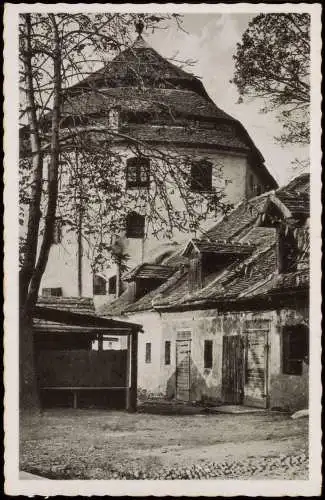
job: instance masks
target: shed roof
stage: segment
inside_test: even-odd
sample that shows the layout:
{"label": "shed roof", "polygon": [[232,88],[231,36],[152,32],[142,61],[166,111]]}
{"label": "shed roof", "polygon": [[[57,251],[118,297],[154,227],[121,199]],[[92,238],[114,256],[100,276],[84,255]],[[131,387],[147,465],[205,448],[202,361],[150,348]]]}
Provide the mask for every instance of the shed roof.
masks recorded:
{"label": "shed roof", "polygon": [[33,310],[33,322],[37,332],[50,333],[54,331],[62,332],[73,331],[82,333],[88,330],[91,331],[95,328],[101,331],[112,332],[119,335],[128,335],[135,331],[140,331],[143,326],[133,323],[105,318],[95,314],[92,299],[80,298],[50,297],[45,300],[42,296]]}

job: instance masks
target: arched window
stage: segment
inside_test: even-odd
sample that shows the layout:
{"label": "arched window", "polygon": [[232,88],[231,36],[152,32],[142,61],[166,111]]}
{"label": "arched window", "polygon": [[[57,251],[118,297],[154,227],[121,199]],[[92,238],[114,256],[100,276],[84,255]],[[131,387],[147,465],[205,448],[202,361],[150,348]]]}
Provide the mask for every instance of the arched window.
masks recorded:
{"label": "arched window", "polygon": [[106,295],[106,280],[102,277],[98,275],[94,274],[93,277],[93,295]]}
{"label": "arched window", "polygon": [[149,187],[150,183],[150,162],[148,158],[140,157],[132,157],[127,160],[126,173],[126,188],[140,188]]}
{"label": "arched window", "polygon": [[196,161],[192,163],[191,168],[191,190],[197,192],[210,191],[212,188],[212,164],[205,160],[200,161]]}
{"label": "arched window", "polygon": [[129,238],[144,238],[145,224],[145,217],[135,212],[131,212],[127,215],[126,222],[126,237]]}

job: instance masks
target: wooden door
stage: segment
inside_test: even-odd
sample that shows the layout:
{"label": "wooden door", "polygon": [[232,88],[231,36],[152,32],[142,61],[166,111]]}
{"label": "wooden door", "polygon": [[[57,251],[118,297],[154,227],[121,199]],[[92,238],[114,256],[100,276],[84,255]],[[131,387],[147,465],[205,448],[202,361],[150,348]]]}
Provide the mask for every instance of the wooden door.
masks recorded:
{"label": "wooden door", "polygon": [[189,401],[190,399],[190,370],[191,348],[191,340],[177,340],[176,343],[176,400]]}
{"label": "wooden door", "polygon": [[228,404],[241,404],[243,400],[244,380],[243,374],[244,358],[244,345],[242,335],[232,335],[230,336],[224,336],[223,339],[222,378],[222,387],[223,401]]}
{"label": "wooden door", "polygon": [[244,404],[264,408],[268,407],[268,342],[269,322],[263,321],[248,321],[245,326],[245,361],[244,394]]}

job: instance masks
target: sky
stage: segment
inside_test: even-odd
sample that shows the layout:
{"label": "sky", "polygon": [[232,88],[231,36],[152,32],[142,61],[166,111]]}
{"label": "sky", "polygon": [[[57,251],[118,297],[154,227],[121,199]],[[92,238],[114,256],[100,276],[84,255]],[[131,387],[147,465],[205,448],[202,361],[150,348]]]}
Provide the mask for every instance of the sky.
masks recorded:
{"label": "sky", "polygon": [[266,166],[279,184],[283,185],[300,172],[292,167],[292,162],[297,158],[301,160],[308,158],[308,149],[294,145],[283,147],[275,142],[274,137],[280,135],[281,128],[274,114],[263,114],[258,111],[262,106],[262,101],[254,100],[241,104],[237,103],[239,96],[235,85],[230,83],[234,73],[234,66],[233,55],[249,22],[256,14],[187,14],[183,16],[183,27],[187,33],[182,32],[177,26],[175,22],[165,22],[165,30],[157,30],[153,33],[144,31],[143,36],[148,43],[163,56],[181,61],[192,60],[196,61],[193,66],[185,66],[184,69],[200,77],[206,90],[217,106],[241,122],[264,157]]}

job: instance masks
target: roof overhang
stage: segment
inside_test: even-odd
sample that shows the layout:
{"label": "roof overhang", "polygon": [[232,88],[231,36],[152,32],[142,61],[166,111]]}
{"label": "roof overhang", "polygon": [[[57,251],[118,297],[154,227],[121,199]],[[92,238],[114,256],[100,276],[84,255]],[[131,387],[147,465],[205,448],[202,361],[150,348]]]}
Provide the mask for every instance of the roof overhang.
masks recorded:
{"label": "roof overhang", "polygon": [[106,318],[89,314],[83,314],[51,308],[35,306],[33,310],[33,318],[53,322],[60,325],[50,325],[47,329],[45,325],[35,325],[38,331],[55,330],[64,332],[66,327],[69,327],[69,331],[79,333],[83,333],[86,331],[92,332],[95,330],[99,330],[106,333],[113,333],[116,335],[130,335],[137,332],[142,331],[142,325],[129,322],[121,321],[110,318]]}

